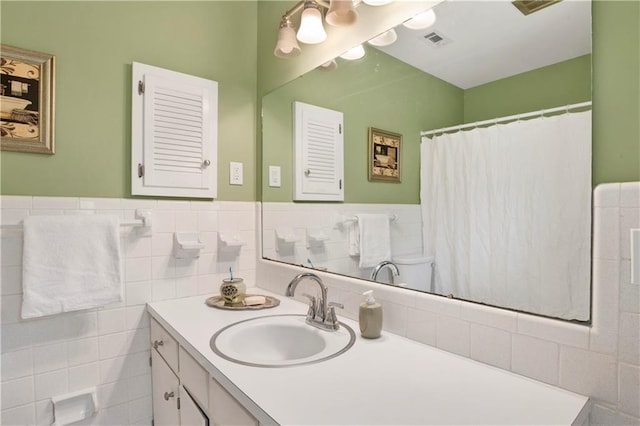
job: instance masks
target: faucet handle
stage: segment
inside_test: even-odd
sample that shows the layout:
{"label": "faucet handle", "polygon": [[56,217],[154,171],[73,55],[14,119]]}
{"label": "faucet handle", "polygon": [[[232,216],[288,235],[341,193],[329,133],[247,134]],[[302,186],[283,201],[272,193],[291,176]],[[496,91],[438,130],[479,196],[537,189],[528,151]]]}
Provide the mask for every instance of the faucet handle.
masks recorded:
{"label": "faucet handle", "polygon": [[309,299],[309,308],[307,314],[307,318],[311,318],[311,319],[315,318],[316,314],[317,306],[317,298],[314,296],[310,295],[306,293],[303,293],[303,296]]}
{"label": "faucet handle", "polygon": [[336,315],[335,310],[336,306],[337,307],[341,309],[344,309],[344,305],[340,303],[334,302],[329,302],[328,305],[330,307],[328,315],[326,322],[330,324],[333,330],[337,330],[339,327],[339,322]]}

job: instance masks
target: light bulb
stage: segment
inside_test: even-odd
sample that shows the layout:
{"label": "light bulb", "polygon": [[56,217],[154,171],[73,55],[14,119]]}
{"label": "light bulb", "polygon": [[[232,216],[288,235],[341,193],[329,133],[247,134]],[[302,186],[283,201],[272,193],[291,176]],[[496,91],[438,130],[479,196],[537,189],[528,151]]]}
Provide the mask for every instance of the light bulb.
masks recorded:
{"label": "light bulb", "polygon": [[395,0],[361,0],[366,4],[372,6],[382,6],[390,3],[394,1]]}
{"label": "light bulb", "polygon": [[331,0],[329,9],[326,15],[325,19],[327,23],[333,26],[344,26],[353,24],[356,20],[358,15],[354,8],[353,1],[351,0]]}
{"label": "light bulb", "polygon": [[402,24],[406,27],[413,30],[419,30],[427,28],[434,24],[436,21],[436,15],[432,8],[424,12],[422,12]]}
{"label": "light bulb", "polygon": [[368,41],[368,43],[374,46],[382,47],[383,46],[387,46],[393,44],[397,39],[397,34],[394,29],[391,29],[375,37]]}
{"label": "light bulb", "polygon": [[316,44],[321,43],[326,40],[327,35],[322,24],[322,13],[314,6],[305,6],[305,8],[302,13],[300,27],[297,33],[297,39],[302,42],[308,44]]}
{"label": "light bulb", "polygon": [[336,70],[338,66],[336,61],[334,60],[336,59],[332,59],[332,60],[325,62],[317,68],[323,71],[331,71]]}
{"label": "light bulb", "polygon": [[363,46],[362,45],[358,45],[344,53],[345,54],[340,55],[341,58],[348,60],[356,60],[361,58],[365,56],[365,51]]}
{"label": "light bulb", "polygon": [[301,52],[301,51],[296,39],[296,35],[289,21],[286,21],[282,23],[278,32],[277,43],[274,52],[274,56],[281,58],[289,58],[298,56]]}

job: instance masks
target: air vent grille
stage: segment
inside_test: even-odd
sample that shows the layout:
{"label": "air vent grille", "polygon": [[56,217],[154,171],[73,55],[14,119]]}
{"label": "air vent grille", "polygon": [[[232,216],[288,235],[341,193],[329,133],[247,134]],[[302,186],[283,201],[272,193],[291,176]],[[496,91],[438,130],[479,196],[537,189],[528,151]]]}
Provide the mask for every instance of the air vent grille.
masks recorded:
{"label": "air vent grille", "polygon": [[512,2],[513,5],[525,15],[531,14],[561,1],[562,0],[517,0]]}

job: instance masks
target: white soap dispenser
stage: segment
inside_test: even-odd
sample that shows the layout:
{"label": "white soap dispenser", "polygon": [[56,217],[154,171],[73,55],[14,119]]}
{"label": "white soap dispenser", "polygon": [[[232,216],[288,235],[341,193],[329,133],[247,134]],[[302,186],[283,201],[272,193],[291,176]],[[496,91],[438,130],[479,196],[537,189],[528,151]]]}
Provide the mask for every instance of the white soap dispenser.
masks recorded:
{"label": "white soap dispenser", "polygon": [[359,324],[362,337],[373,339],[380,337],[382,329],[382,322],[383,318],[382,311],[382,307],[380,303],[376,302],[373,296],[373,290],[369,290],[362,293],[365,297],[365,301],[360,304],[359,313]]}

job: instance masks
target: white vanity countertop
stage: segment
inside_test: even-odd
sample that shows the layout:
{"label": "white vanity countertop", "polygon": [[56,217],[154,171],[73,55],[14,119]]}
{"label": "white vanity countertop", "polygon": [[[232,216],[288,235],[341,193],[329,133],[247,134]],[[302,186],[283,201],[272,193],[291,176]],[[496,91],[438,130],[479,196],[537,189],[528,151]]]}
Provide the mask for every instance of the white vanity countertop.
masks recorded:
{"label": "white vanity countertop", "polygon": [[385,332],[380,339],[370,340],[359,337],[358,323],[341,317],[341,321],[352,327],[358,336],[353,348],[338,357],[315,364],[282,368],[265,368],[244,366],[222,359],[211,350],[209,343],[212,335],[222,327],[251,317],[280,314],[306,314],[307,306],[299,302],[258,288],[249,293],[277,296],[281,301],[280,307],[263,310],[227,311],[205,306],[206,295],[148,304],[148,310],[207,370],[263,424],[276,423],[284,425],[320,424],[325,425],[425,425],[429,424],[546,425],[582,424],[588,414],[588,398],[571,392],[536,381]]}

